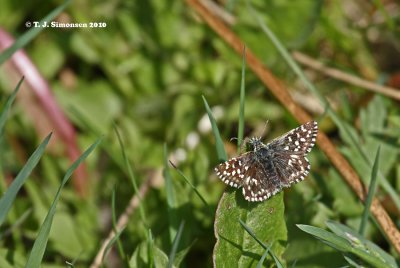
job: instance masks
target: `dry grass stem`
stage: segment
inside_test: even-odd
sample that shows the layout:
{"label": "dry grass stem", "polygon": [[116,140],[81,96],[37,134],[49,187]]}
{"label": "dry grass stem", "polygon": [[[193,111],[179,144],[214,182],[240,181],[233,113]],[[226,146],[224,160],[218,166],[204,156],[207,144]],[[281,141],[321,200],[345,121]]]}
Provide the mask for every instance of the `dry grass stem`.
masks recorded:
{"label": "dry grass stem", "polygon": [[382,94],[397,100],[400,100],[400,89],[390,88],[392,87],[382,86],[377,84],[360,78],[358,77],[344,72],[333,68],[327,67],[322,63],[309,57],[306,55],[299,52],[293,52],[292,54],[295,60],[304,65],[335,79],[340,80],[358,87],[366,89],[377,93]]}
{"label": "dry grass stem", "polygon": [[[140,200],[138,196],[134,195],[131,199],[123,214],[119,218],[116,225],[116,230],[122,230],[126,226],[128,222],[130,217],[134,212],[139,205]],[[114,230],[111,230],[107,237],[103,242],[93,262],[90,267],[93,268],[99,268],[102,264],[102,262],[106,247],[111,240],[116,234]],[[154,179],[153,175],[147,179],[141,186],[139,189],[140,197],[142,198],[146,195],[150,188]]]}

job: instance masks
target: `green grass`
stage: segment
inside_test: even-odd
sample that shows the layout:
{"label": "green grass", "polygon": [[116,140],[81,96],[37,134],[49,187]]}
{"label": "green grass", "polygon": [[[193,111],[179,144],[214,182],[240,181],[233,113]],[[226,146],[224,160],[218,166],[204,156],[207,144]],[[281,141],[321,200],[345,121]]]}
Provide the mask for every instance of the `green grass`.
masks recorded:
{"label": "green grass", "polygon": [[31,173],[38,163],[45,151],[45,149],[49,142],[52,134],[50,133],[43,141],[31,156],[18,174],[13,182],[5,193],[0,200],[0,225],[3,225],[7,215],[13,204],[20,189],[28,178]]}
{"label": "green grass", "polygon": [[[227,1],[226,6],[235,21],[226,23],[240,38],[246,48],[236,54],[186,2],[169,3],[159,0],[131,2],[122,0],[119,4],[68,1],[61,3],[43,3],[40,9],[33,3],[15,4],[9,0],[0,2],[0,25],[17,41],[5,51],[0,35],[0,62],[3,67],[0,72],[0,183],[3,195],[0,200],[0,267],[90,267],[111,230],[115,232],[101,260],[102,267],[213,267],[334,267],[355,266],[398,267],[400,257],[371,215],[370,202],[373,196],[381,202],[394,222],[400,221],[395,209],[400,207],[400,148],[399,144],[400,108],[394,100],[332,79],[306,67],[300,68],[290,55],[290,51],[300,51],[331,67],[385,84],[396,82],[395,68],[399,54],[391,47],[398,47],[396,28],[397,14],[390,14],[386,1],[373,1],[374,11],[359,5],[360,13],[347,14],[344,2],[327,3],[323,1],[251,1],[251,9],[242,1]],[[367,201],[362,203],[343,181],[340,175],[317,146],[309,155],[311,171],[307,179],[262,203],[250,203],[244,200],[242,190],[226,186],[214,173],[214,167],[239,153],[245,139],[261,133],[266,121],[270,122],[265,137],[265,143],[299,125],[248,67],[254,62],[244,57],[251,51],[288,87],[298,103],[303,105],[368,187]],[[41,104],[29,94],[36,77],[20,75],[10,62],[18,49],[23,49],[50,86],[60,108],[74,127],[77,146],[83,152],[76,152],[59,139],[63,137],[45,117]],[[58,21],[75,23],[106,22],[104,28],[25,28],[26,21]],[[77,195],[76,180],[68,181],[74,173],[85,179],[90,188],[84,196]],[[129,215],[127,226],[117,230],[117,223],[122,215]],[[131,199],[140,200],[136,208],[127,213]],[[361,28],[357,14],[367,14]],[[71,165],[71,156],[78,160]],[[92,142],[101,136],[102,142]]]}
{"label": "green grass", "polygon": [[362,216],[362,220],[360,226],[359,232],[361,235],[365,235],[365,231],[368,220],[368,218],[370,214],[369,212],[370,208],[375,192],[377,180],[378,179],[377,174],[379,167],[379,163],[380,147],[378,147],[378,148],[373,166],[371,174],[371,178],[370,183],[368,190],[368,194],[365,202],[365,206],[364,211]]}
{"label": "green grass", "polygon": [[238,148],[238,153],[240,153],[241,147],[243,142],[245,119],[245,69],[246,65],[245,60],[245,55],[246,51],[244,46],[243,51],[242,74],[241,79],[240,94],[239,98],[240,102],[240,107],[238,119],[238,138],[237,142]]}
{"label": "green grass", "polygon": [[73,173],[78,167],[90,154],[94,150],[101,140],[99,139],[88,148],[70,167],[67,171],[55,196],[47,215],[40,227],[37,237],[34,243],[25,267],[40,267],[42,262],[43,256],[45,252],[54,216],[56,212],[56,208],[61,195],[61,192],[67,182]]}

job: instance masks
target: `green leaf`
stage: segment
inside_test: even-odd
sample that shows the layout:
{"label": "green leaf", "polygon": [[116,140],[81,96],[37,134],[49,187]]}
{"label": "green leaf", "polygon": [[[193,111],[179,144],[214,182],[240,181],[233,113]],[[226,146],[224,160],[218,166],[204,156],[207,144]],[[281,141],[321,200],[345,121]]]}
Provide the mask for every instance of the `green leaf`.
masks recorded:
{"label": "green leaf", "polygon": [[394,258],[375,244],[370,241],[366,239],[355,231],[348,227],[342,224],[332,221],[327,221],[326,224],[330,230],[339,236],[343,238],[348,240],[351,244],[353,248],[357,248],[363,251],[362,255],[370,255],[376,258],[385,263],[386,266],[391,267],[398,267]]}
{"label": "green leaf", "polygon": [[63,188],[75,170],[77,169],[81,162],[85,160],[88,156],[97,146],[101,141],[99,138],[95,143],[90,146],[71,166],[67,171],[58,190],[51,206],[45,219],[43,223],[40,227],[38,235],[35,241],[28,259],[25,267],[40,267],[42,260],[46,247],[54,217],[56,210],[57,205]]}
{"label": "green leaf", "polygon": [[[306,232],[312,235],[324,243],[342,252],[347,257],[353,256],[354,260],[358,258],[374,267],[397,267],[397,265],[393,266],[394,262],[389,261],[389,259],[382,256],[380,251],[377,250],[378,247],[371,242],[368,243],[368,247],[365,243],[366,240],[360,238],[358,234],[349,228],[343,225],[331,222],[326,223],[330,229],[334,231],[334,233],[332,233],[323,229],[312,226],[306,225],[297,225],[297,227]],[[386,252],[385,257],[388,255]]]}
{"label": "green leaf", "polygon": [[[284,244],[286,243],[287,233],[284,217],[284,213],[283,194],[281,193],[261,203],[252,203],[245,201],[241,192],[230,189],[223,194],[218,206],[214,226],[215,235],[217,239],[213,254],[214,267],[249,267],[257,264],[264,253],[265,249],[257,243],[251,235],[242,228],[239,219],[249,227],[257,238],[265,243],[274,243],[271,249],[280,259],[285,249]],[[273,263],[272,258],[266,258],[269,264]]]}
{"label": "green leaf", "polygon": [[[139,245],[134,252],[130,260],[129,265],[132,268],[150,267],[150,262],[148,258],[149,257],[148,248],[148,242],[145,241],[139,244]],[[161,250],[153,244],[154,267],[158,268],[159,267],[166,267],[168,264],[168,258],[166,254]]]}
{"label": "green leaf", "polygon": [[46,147],[53,133],[50,133],[43,141],[31,156],[26,163],[12,183],[9,188],[0,200],[0,227],[3,223],[14,201],[19,190],[27,179],[30,174],[35,167],[38,163],[45,150]]}
{"label": "green leaf", "polygon": [[344,252],[348,251],[351,247],[349,242],[345,239],[338,236],[330,232],[320,228],[312,226],[307,225],[297,224],[297,227],[303,231],[312,235],[323,242],[324,243],[340,251]]}

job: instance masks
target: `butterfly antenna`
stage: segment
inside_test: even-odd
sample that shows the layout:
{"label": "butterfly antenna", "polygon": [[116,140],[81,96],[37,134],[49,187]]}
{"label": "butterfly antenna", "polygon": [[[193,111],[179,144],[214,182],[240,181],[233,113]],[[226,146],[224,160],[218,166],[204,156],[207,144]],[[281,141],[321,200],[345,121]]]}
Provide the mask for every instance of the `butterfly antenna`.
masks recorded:
{"label": "butterfly antenna", "polygon": [[266,120],[262,133],[261,137],[260,138],[265,136],[265,134],[269,121],[270,120]]}

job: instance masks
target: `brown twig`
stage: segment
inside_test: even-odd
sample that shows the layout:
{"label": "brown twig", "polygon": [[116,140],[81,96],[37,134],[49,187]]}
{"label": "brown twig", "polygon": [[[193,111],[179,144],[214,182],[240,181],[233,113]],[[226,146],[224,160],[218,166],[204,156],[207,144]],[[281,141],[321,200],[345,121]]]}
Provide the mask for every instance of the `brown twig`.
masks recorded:
{"label": "brown twig", "polygon": [[388,96],[397,100],[400,100],[400,89],[390,88],[392,87],[382,86],[377,84],[369,81],[367,81],[358,77],[344,72],[336,69],[327,67],[322,63],[309,57],[306,55],[299,52],[293,52],[292,54],[295,59],[302,64],[314,69],[326,75],[334,78],[365,89]]}
{"label": "brown twig", "polygon": [[[141,186],[139,189],[139,193],[140,197],[138,195],[134,195],[131,199],[123,214],[119,218],[116,225],[115,229],[119,231],[123,229],[127,224],[129,219],[132,215],[137,207],[139,206],[140,199],[146,195],[150,188],[150,187],[155,179],[154,177],[158,175],[154,175],[149,177]],[[107,237],[103,242],[93,262],[89,268],[98,268],[101,266],[106,247],[116,234],[114,230],[111,230]],[[159,173],[154,173],[157,174]]]}
{"label": "brown twig", "polygon": [[[301,124],[311,120],[310,115],[305,112],[300,106],[295,103],[286,88],[281,81],[274,76],[252,52],[249,48],[247,48],[246,57],[246,61],[248,65],[259,78],[274,95]],[[338,151],[335,146],[321,130],[318,135],[317,142],[320,148],[340,173],[345,181],[362,201],[366,198],[365,189],[360,179],[348,162]],[[197,0],[186,0],[186,1],[222,39],[241,56],[244,44],[237,35],[236,35],[220,20],[210,12]],[[395,225],[387,213],[378,200],[374,198],[371,208],[371,211],[383,231],[398,253],[400,253],[400,234]]]}

